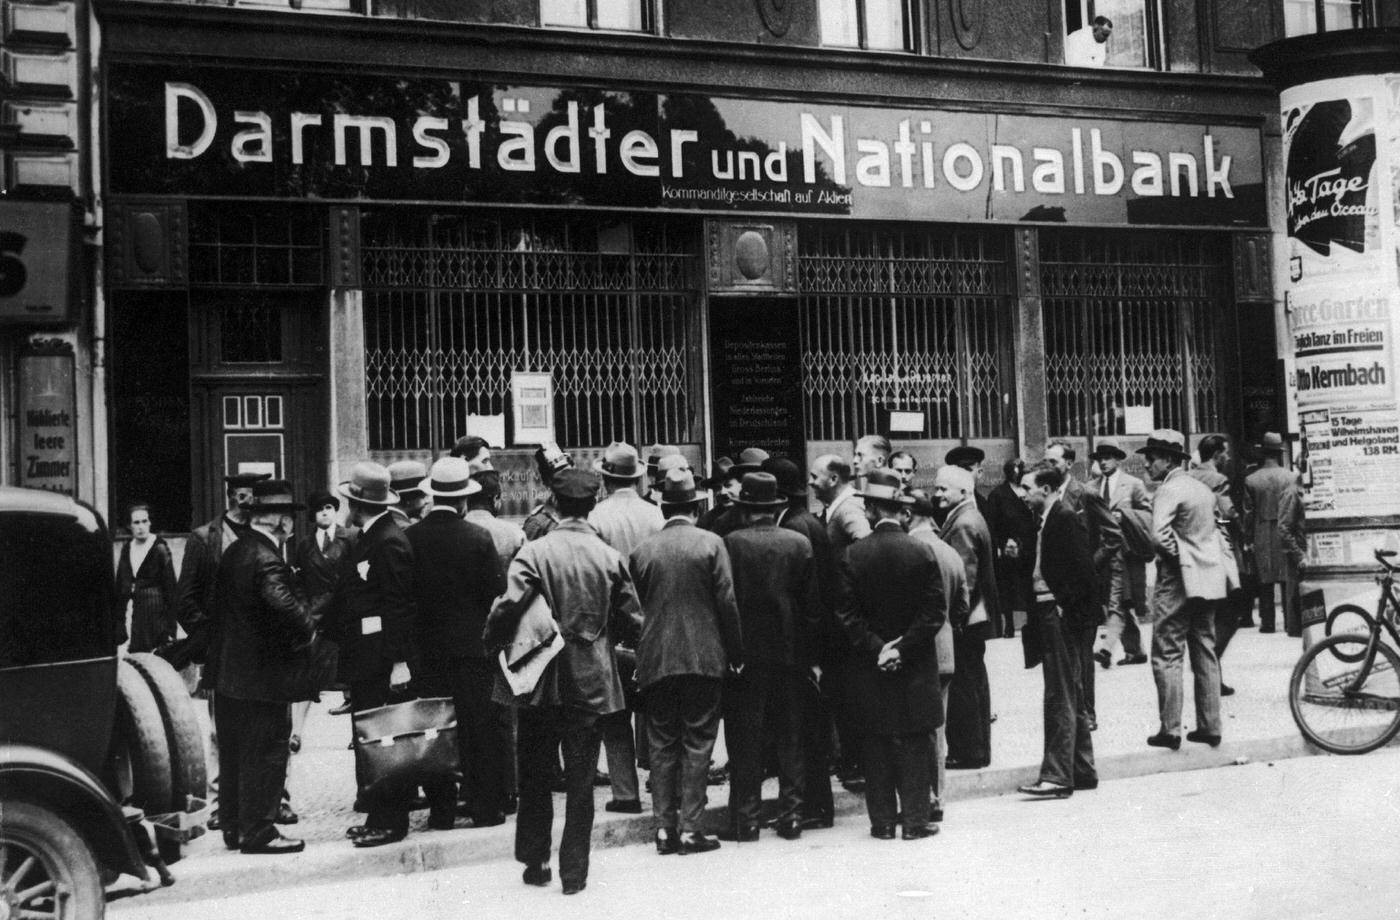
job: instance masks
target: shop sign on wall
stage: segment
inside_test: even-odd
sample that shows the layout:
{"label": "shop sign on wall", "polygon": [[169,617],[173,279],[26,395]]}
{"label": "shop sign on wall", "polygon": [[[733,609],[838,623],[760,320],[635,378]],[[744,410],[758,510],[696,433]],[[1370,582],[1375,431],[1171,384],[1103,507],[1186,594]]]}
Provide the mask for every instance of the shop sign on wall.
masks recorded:
{"label": "shop sign on wall", "polygon": [[76,419],[74,392],[74,357],[69,351],[61,353],[25,354],[19,360],[19,481],[22,486],[48,490],[72,496],[76,495],[77,471]]}

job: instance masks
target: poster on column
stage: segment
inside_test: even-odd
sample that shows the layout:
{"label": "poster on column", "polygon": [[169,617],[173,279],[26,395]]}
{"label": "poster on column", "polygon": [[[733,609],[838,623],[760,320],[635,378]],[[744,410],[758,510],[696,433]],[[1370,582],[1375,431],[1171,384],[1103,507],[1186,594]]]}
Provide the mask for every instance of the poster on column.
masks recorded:
{"label": "poster on column", "polygon": [[1387,405],[1320,408],[1300,411],[1301,435],[1299,465],[1306,491],[1305,509],[1310,517],[1370,516],[1389,512],[1380,509],[1400,508],[1400,410],[1392,403]]}

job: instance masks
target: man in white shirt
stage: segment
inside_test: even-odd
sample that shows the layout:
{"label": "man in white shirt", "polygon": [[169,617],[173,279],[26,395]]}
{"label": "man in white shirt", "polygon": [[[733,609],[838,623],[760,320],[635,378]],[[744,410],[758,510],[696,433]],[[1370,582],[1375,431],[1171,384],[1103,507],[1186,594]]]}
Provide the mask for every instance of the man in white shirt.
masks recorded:
{"label": "man in white shirt", "polygon": [[1106,17],[1097,16],[1091,24],[1068,34],[1065,43],[1065,62],[1067,66],[1102,68],[1106,60],[1106,44],[1113,30],[1113,22]]}

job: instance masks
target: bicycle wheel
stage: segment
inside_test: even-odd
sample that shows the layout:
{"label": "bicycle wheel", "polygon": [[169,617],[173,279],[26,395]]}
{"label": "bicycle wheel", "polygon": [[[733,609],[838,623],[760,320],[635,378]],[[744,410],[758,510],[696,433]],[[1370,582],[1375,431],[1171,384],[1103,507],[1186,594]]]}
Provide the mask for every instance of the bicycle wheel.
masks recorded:
{"label": "bicycle wheel", "polygon": [[1358,664],[1364,654],[1369,637],[1343,633],[1324,639],[1309,649],[1296,664],[1291,675],[1289,702],[1293,717],[1305,739],[1316,746],[1335,754],[1363,754],[1385,745],[1400,732],[1400,654],[1383,642],[1379,643],[1374,661],[1358,687],[1352,688],[1362,670]]}
{"label": "bicycle wheel", "polygon": [[[1369,634],[1374,626],[1374,618],[1367,610],[1355,604],[1343,604],[1336,607],[1328,614],[1325,627],[1326,636],[1354,634]],[[1360,661],[1365,649],[1363,645],[1357,654],[1350,647],[1344,650],[1340,648],[1333,650],[1344,661],[1350,662]],[[1355,653],[1355,658],[1341,657]]]}

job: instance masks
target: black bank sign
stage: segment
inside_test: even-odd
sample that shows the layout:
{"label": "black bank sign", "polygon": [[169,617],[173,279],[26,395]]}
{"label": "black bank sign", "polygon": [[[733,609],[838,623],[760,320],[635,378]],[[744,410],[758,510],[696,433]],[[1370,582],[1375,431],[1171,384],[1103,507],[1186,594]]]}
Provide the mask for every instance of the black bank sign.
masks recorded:
{"label": "black bank sign", "polygon": [[473,81],[114,64],[109,81],[110,180],[116,193],[317,198],[335,200],[562,204],[947,220],[1039,220],[1102,223],[1265,226],[1259,132],[1252,128],[813,104],[587,88],[508,86]]}

